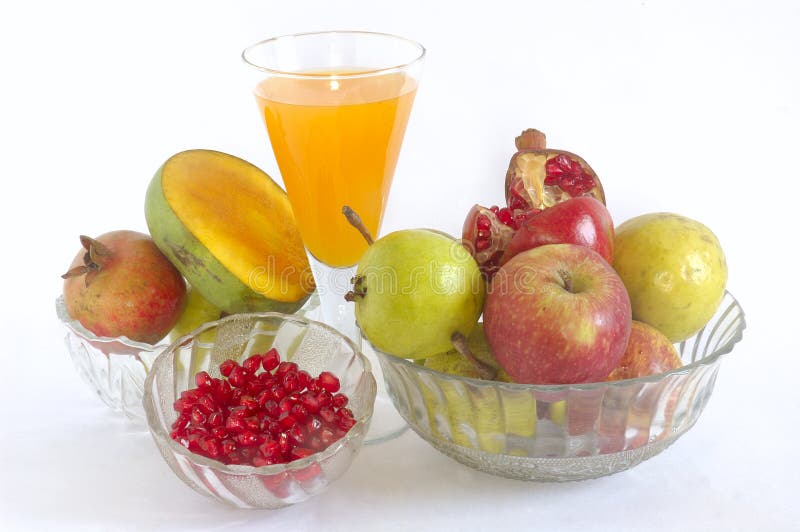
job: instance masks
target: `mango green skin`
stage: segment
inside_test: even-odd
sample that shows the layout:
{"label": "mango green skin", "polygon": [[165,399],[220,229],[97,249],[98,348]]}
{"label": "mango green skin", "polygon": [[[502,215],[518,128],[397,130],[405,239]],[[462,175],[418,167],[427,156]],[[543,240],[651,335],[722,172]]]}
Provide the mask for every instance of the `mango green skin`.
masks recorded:
{"label": "mango green skin", "polygon": [[148,187],[145,200],[145,216],[149,231],[156,245],[161,251],[199,293],[213,305],[229,314],[249,312],[272,311],[286,313],[294,313],[304,304],[308,297],[292,302],[274,301],[253,290],[234,275],[185,227],[168,203],[164,195],[162,185],[163,164],[155,174]]}
{"label": "mango green skin", "polygon": [[364,335],[380,351],[403,358],[418,359],[451,349],[451,335],[457,331],[468,337],[481,313],[485,294],[485,283],[476,262],[461,244],[449,236],[436,231],[417,229],[398,231],[385,236],[372,244],[363,255],[356,272],[354,287],[356,319]]}
{"label": "mango green skin", "polygon": [[633,319],[649,324],[659,330],[673,343],[682,341],[694,335],[710,320],[722,300],[727,280],[727,264],[722,248],[715,234],[701,223],[680,215],[669,213],[650,213],[630,219],[616,228],[613,266],[625,284],[631,300]]}

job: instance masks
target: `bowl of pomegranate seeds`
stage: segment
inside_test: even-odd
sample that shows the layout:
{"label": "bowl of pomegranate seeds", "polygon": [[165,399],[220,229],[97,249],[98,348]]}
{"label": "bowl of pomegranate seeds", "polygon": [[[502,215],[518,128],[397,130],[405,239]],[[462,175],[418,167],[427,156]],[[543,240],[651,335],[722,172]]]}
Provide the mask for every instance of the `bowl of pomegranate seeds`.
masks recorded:
{"label": "bowl of pomegranate seeds", "polygon": [[377,386],[368,361],[353,342],[326,325],[294,315],[274,313],[236,314],[204,325],[167,348],[155,360],[145,382],[143,404],[150,433],[165,460],[180,479],[197,492],[236,507],[273,509],[301,502],[319,493],[346,471],[362,445],[372,415]]}

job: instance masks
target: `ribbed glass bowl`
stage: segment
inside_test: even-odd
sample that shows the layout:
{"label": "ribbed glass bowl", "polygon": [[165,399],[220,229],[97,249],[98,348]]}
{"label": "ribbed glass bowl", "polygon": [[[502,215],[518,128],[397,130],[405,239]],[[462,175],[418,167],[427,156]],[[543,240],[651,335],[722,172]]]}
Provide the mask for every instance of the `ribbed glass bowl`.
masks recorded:
{"label": "ribbed glass bowl", "polygon": [[[155,345],[131,340],[126,337],[98,337],[68,315],[63,296],[59,296],[56,301],[56,313],[65,330],[65,344],[76,369],[84,381],[99,398],[113,410],[121,413],[141,427],[145,427],[145,416],[142,404],[144,381],[157,355],[170,344],[167,338]],[[310,314],[316,311],[319,305],[319,296],[315,292],[297,313],[301,316]]]}
{"label": "ribbed glass bowl", "polygon": [[722,355],[729,353],[741,338],[745,327],[744,312],[733,296],[727,292],[718,310],[706,326],[693,337],[676,346],[684,363],[683,367],[658,375],[621,381],[572,385],[521,385],[458,377],[434,371],[416,363],[378,352],[387,388],[396,408],[417,434],[446,455],[472,468],[503,477],[540,481],[564,481],[594,478],[625,470],[661,452],[693,426],[711,396]]}
{"label": "ribbed glass bowl", "polygon": [[[163,458],[178,477],[191,488],[204,495],[239,508],[277,508],[301,502],[319,493],[346,471],[361,447],[371,419],[376,392],[376,384],[368,360],[350,340],[324,324],[297,316],[274,313],[236,314],[207,324],[178,340],[157,357],[145,381],[143,403],[149,430]],[[340,378],[340,391],[349,397],[348,406],[352,411],[357,422],[344,437],[322,451],[291,463],[260,467],[224,464],[193,453],[169,437],[171,426],[178,416],[172,405],[182,391],[195,387],[194,376],[201,371],[206,371],[213,377],[220,378],[219,364],[229,358],[240,362],[251,355],[263,353],[275,346],[283,360],[292,361],[315,377],[322,371],[331,371]]]}

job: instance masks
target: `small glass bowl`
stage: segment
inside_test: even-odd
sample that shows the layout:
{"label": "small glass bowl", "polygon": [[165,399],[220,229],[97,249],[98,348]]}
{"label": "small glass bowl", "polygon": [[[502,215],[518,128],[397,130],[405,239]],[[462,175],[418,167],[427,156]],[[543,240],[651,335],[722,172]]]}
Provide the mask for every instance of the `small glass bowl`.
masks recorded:
{"label": "small glass bowl", "polygon": [[[65,343],[72,360],[79,374],[87,384],[112,410],[123,413],[127,418],[144,428],[145,424],[145,414],[142,405],[144,382],[157,355],[170,345],[167,338],[155,345],[131,340],[126,337],[99,337],[87,329],[78,321],[70,317],[62,295],[56,299],[56,313],[65,329]],[[319,305],[318,295],[314,292],[297,314],[302,316],[314,313]]]}
{"label": "small glass bowl", "polygon": [[[143,403],[149,430],[164,459],[179,478],[197,492],[236,507],[274,509],[301,502],[319,493],[346,471],[361,447],[371,419],[376,393],[376,385],[369,362],[352,341],[326,325],[294,315],[274,313],[236,314],[207,324],[178,340],[157,357],[145,381]],[[265,352],[275,346],[283,360],[292,361],[315,377],[322,371],[331,371],[340,378],[341,392],[349,397],[348,405],[357,421],[344,437],[322,451],[291,463],[260,467],[225,464],[193,453],[169,437],[171,426],[178,416],[172,405],[181,392],[194,387],[194,376],[200,371],[206,371],[213,377],[220,377],[219,364],[229,358],[240,362],[253,354]]]}
{"label": "small glass bowl", "polygon": [[661,452],[695,424],[711,395],[722,355],[730,352],[742,336],[745,325],[743,310],[733,296],[726,292],[718,311],[706,326],[693,337],[676,346],[685,365],[669,372],[636,379],[575,385],[521,385],[459,377],[438,372],[404,359],[377,352],[388,390],[396,408],[418,435],[444,454],[474,469],[509,478],[539,481],[564,481],[594,478],[625,470]]}

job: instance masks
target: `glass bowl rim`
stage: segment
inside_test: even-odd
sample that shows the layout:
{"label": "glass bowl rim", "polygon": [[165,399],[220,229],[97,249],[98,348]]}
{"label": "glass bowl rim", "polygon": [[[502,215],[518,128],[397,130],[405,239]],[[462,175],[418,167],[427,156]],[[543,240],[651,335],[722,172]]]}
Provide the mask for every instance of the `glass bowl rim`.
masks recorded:
{"label": "glass bowl rim", "polygon": [[[335,329],[321,322],[292,314],[287,314],[276,312],[250,312],[230,315],[204,324],[176,340],[158,354],[154,361],[145,381],[142,401],[148,428],[153,437],[169,447],[173,453],[181,455],[193,463],[211,468],[217,471],[238,476],[253,474],[268,476],[287,471],[298,470],[322,461],[337,453],[362,434],[366,434],[366,425],[372,417],[377,386],[370,362],[353,341]],[[167,354],[201,333],[224,322],[246,318],[277,318],[283,321],[293,321],[304,325],[315,324],[343,339],[363,365],[364,372],[368,379],[367,393],[372,396],[372,400],[367,402],[367,407],[364,413],[356,419],[356,424],[341,438],[326,448],[301,459],[285,463],[262,466],[235,464],[228,464],[194,453],[171,438],[155,417],[154,407],[148,403],[152,403],[152,389],[157,367],[167,363]]]}
{"label": "glass bowl rim", "polygon": [[[519,391],[523,390],[552,393],[572,391],[590,391],[608,387],[620,387],[632,385],[658,382],[673,375],[685,375],[702,366],[706,366],[714,363],[722,356],[731,352],[734,346],[742,339],[746,324],[744,311],[739,302],[729,291],[725,290],[723,297],[727,296],[732,300],[730,305],[724,312],[722,317],[726,316],[734,308],[739,309],[741,317],[741,323],[730,340],[703,358],[669,371],[642,377],[609,381],[569,384],[530,384],[510,383],[449,374],[428,368],[411,360],[400,358],[382,351],[370,343],[370,347],[383,359],[390,360],[392,364],[396,364],[429,375],[433,378],[464,381],[476,387],[499,388],[511,391]],[[364,341],[368,341],[364,336]]]}
{"label": "glass bowl rim", "polygon": [[[427,52],[424,46],[417,41],[391,33],[356,30],[322,30],[324,31],[303,32],[278,35],[258,41],[248,46],[241,52],[241,59],[245,64],[255,69],[274,76],[287,78],[302,79],[352,79],[379,76],[404,70],[423,61]],[[275,43],[281,39],[300,38],[335,34],[374,37],[386,37],[405,42],[418,49],[418,54],[412,59],[400,64],[366,70],[350,74],[329,74],[294,72],[263,66],[248,58],[248,55],[258,47]]]}

